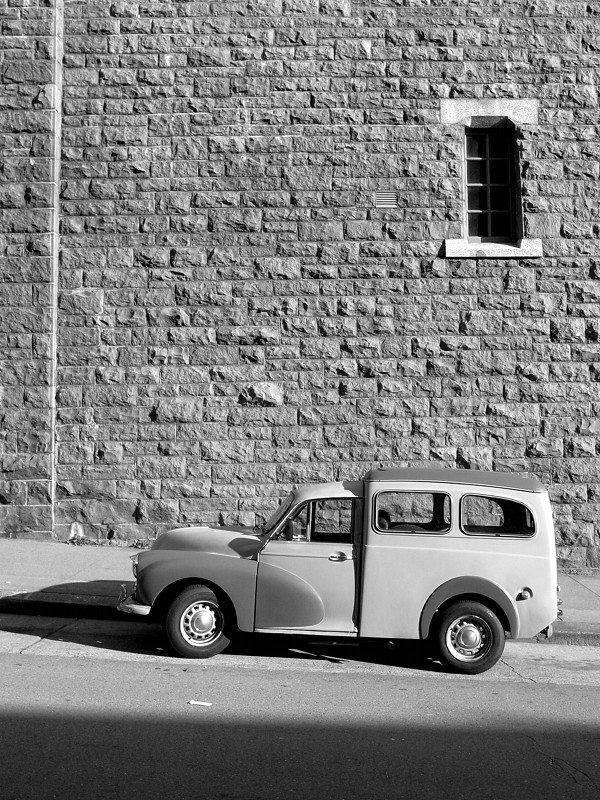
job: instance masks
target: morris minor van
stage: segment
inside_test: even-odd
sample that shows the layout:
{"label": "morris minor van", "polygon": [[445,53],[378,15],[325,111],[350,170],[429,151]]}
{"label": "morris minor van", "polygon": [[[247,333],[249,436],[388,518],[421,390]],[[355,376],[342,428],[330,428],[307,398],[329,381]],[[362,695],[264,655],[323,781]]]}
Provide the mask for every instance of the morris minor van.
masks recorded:
{"label": "morris minor van", "polygon": [[118,609],[162,621],[169,644],[181,657],[207,658],[223,651],[236,631],[387,640],[428,640],[443,665],[458,673],[477,674],[490,668],[501,658],[507,635],[515,639],[551,634],[551,625],[557,616],[556,556],[551,507],[547,491],[537,479],[510,474],[454,469],[375,469],[362,480],[311,485],[293,490],[264,525],[257,528],[201,526],[175,529],[157,537],[150,549],[136,556],[134,593],[128,597],[124,584]]}

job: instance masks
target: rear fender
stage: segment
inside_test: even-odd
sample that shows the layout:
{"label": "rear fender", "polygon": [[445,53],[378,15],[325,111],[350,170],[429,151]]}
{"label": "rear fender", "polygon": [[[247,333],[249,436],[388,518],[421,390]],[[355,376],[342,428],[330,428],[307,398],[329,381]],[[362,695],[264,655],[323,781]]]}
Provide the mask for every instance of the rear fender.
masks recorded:
{"label": "rear fender", "polygon": [[432,620],[435,614],[440,607],[452,600],[458,601],[465,597],[470,597],[484,604],[488,601],[493,611],[495,605],[503,614],[512,637],[518,639],[519,631],[519,617],[515,603],[505,590],[497,584],[484,578],[466,576],[449,580],[433,592],[425,604],[421,615],[420,626],[420,635],[423,640],[428,637]]}

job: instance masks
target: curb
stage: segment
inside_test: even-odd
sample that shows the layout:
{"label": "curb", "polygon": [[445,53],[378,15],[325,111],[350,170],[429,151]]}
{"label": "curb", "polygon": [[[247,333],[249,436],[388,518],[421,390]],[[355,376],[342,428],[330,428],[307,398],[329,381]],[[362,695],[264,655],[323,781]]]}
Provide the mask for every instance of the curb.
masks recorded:
{"label": "curb", "polygon": [[600,647],[600,633],[596,632],[570,632],[563,631],[556,632],[548,639],[545,638],[537,640],[539,644],[546,645],[573,645],[593,647]]}
{"label": "curb", "polygon": [[0,613],[27,616],[74,618],[123,621],[123,614],[116,609],[116,602],[112,604],[92,603],[45,601],[21,599],[15,600],[7,598],[0,598]]}
{"label": "curb", "polygon": [[[40,590],[0,596],[0,613],[19,615],[94,619],[122,621],[128,617],[117,610],[118,596],[86,594],[64,594],[41,591]],[[130,620],[135,615],[129,615]]]}
{"label": "curb", "polygon": [[[41,600],[21,598],[14,600],[8,597],[1,597],[0,602],[0,614],[13,614],[21,616],[40,617],[63,617],[67,619],[90,619],[111,620],[115,622],[121,622],[129,618],[117,609],[117,600],[106,603],[106,597],[90,598],[90,602],[75,602],[71,601],[63,602],[55,600]],[[130,622],[134,615],[129,615]],[[135,623],[139,620],[135,618]]]}

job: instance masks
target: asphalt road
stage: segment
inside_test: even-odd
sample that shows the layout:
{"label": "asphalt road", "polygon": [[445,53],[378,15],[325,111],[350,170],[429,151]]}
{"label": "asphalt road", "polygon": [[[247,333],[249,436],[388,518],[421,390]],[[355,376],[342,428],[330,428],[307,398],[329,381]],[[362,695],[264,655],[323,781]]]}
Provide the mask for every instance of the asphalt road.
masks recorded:
{"label": "asphalt road", "polygon": [[510,800],[522,796],[582,800],[600,798],[600,654],[596,648],[508,643],[503,661],[481,677],[465,678],[445,673],[414,644],[393,652],[383,648],[360,648],[259,637],[238,642],[232,652],[207,661],[186,661],[166,655],[159,629],[128,623],[0,616],[0,800],[105,800],[115,798],[222,800],[378,800],[383,798]]}

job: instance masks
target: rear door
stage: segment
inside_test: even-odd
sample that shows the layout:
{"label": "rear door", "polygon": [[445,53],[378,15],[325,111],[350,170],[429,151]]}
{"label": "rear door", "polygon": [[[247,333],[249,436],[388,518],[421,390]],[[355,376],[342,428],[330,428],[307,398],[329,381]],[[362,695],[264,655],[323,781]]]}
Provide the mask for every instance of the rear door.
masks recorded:
{"label": "rear door", "polygon": [[361,503],[353,498],[313,499],[300,506],[283,531],[275,538],[270,540],[259,555],[255,618],[255,630],[305,631],[357,635],[354,616],[356,587],[356,562],[353,530],[359,521],[357,511]]}

